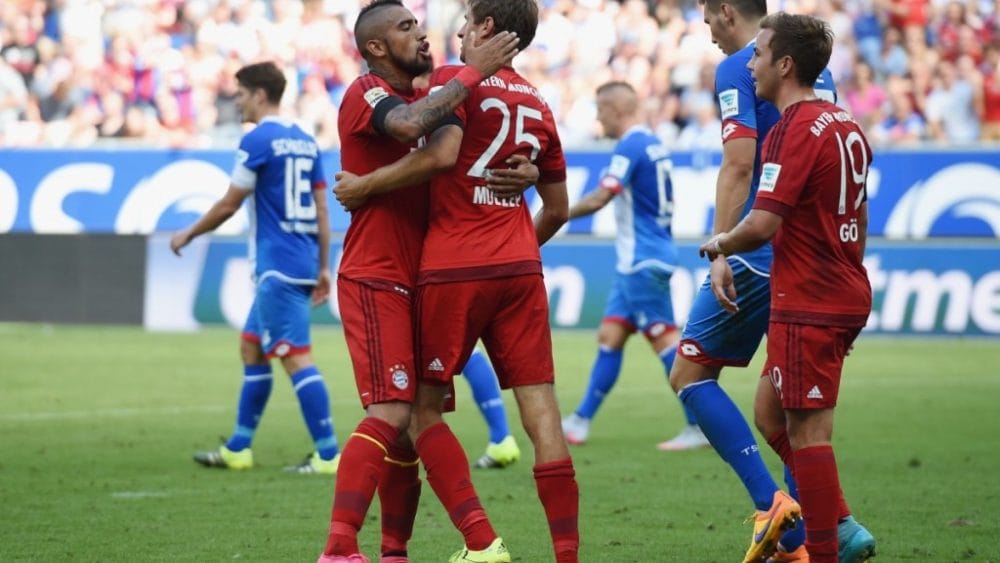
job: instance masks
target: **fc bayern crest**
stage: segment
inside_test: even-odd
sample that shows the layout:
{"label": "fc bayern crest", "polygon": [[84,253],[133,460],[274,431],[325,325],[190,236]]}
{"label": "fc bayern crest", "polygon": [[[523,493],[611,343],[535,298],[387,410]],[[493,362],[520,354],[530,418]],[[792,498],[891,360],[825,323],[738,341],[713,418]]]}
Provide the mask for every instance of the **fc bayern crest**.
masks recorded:
{"label": "fc bayern crest", "polygon": [[401,390],[403,390],[407,388],[409,384],[409,376],[403,364],[396,364],[391,367],[390,370],[392,374],[392,382],[394,386]]}

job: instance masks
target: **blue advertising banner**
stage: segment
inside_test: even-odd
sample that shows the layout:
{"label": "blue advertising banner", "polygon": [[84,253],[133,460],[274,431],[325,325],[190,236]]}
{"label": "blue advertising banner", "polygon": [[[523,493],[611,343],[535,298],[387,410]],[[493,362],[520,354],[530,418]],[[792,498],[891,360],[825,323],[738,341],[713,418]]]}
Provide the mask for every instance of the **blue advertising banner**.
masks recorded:
{"label": "blue advertising banner", "polygon": [[[0,152],[0,232],[149,234],[174,231],[192,222],[226,191],[233,158],[232,151],[114,150],[44,150],[10,149]],[[877,151],[869,180],[870,235],[898,239],[921,239],[931,237],[1000,237],[1000,150],[975,151]],[[673,228],[677,238],[701,238],[708,234],[712,221],[719,153],[675,153],[672,176],[676,203]],[[571,203],[596,185],[609,157],[601,152],[571,152],[567,154],[569,191]],[[594,215],[573,221],[563,233],[611,236],[615,230],[611,205]],[[245,209],[220,228],[219,235],[245,234],[248,224]],[[331,205],[331,225],[336,232],[344,232],[350,219],[338,205]],[[331,178],[340,165],[336,151],[324,154],[324,166]],[[529,203],[537,206],[532,190],[525,194]]]}
{"label": "blue advertising banner", "polygon": [[[976,243],[870,243],[865,260],[874,294],[873,310],[866,329],[869,333],[907,335],[1000,335],[1000,255],[993,241]],[[170,252],[166,234],[148,238],[144,324],[152,330],[193,330],[205,324],[226,324],[241,328],[252,303],[253,291],[245,241],[231,238],[196,239],[179,258]],[[612,243],[591,238],[569,237],[544,245],[542,254],[552,325],[557,328],[596,328],[602,318],[605,300],[612,281],[615,259]],[[672,278],[672,293],[675,315],[679,324],[686,322],[692,299],[707,273],[707,262],[697,257],[696,244],[679,244],[681,264]],[[335,291],[332,301],[313,310],[313,322],[321,324],[339,323]],[[340,254],[340,243],[334,243],[331,255],[336,261]]]}

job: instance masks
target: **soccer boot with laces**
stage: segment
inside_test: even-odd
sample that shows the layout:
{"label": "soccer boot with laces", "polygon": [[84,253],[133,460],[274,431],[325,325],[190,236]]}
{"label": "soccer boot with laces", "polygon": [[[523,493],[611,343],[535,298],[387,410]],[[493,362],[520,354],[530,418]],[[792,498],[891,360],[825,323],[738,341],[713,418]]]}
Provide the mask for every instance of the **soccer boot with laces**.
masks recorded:
{"label": "soccer boot with laces", "polygon": [[808,553],[804,545],[800,545],[796,550],[789,552],[783,550],[779,547],[771,557],[767,559],[767,563],[788,563],[792,562],[797,563],[807,563],[810,561]]}
{"label": "soccer boot with laces", "polygon": [[250,448],[245,448],[238,451],[229,450],[225,445],[221,445],[217,450],[213,450],[202,452],[198,452],[193,455],[193,460],[204,466],[229,469],[234,470],[241,470],[248,469],[253,467],[253,456]]}
{"label": "soccer boot with laces", "polygon": [[657,449],[664,451],[678,451],[694,449],[710,446],[710,443],[698,425],[687,425],[672,439],[662,442],[657,445]]}
{"label": "soccer boot with laces", "polygon": [[839,563],[861,563],[867,561],[875,556],[875,540],[871,533],[851,516],[849,516],[838,524],[838,541]]}
{"label": "soccer boot with laces", "polygon": [[484,454],[472,466],[476,468],[503,468],[519,460],[521,453],[516,441],[512,435],[509,435],[498,443],[489,443]]}
{"label": "soccer boot with laces", "polygon": [[335,475],[339,466],[340,458],[340,452],[330,460],[322,459],[317,452],[312,452],[306,456],[304,460],[299,464],[285,467],[284,471],[302,474],[314,474]]}
{"label": "soccer boot with laces", "polygon": [[465,547],[452,555],[449,559],[449,563],[511,563],[511,557],[501,538],[497,537],[488,547],[482,550],[474,551]]}
{"label": "soccer boot with laces", "polygon": [[774,494],[771,507],[766,511],[756,511],[753,517],[754,529],[750,545],[742,563],[758,563],[764,561],[775,552],[779,540],[783,532],[794,526],[797,520],[801,518],[801,506],[785,492],[778,489]]}
{"label": "soccer boot with laces", "polygon": [[572,445],[581,445],[585,443],[589,436],[590,419],[581,417],[575,413],[573,413],[563,419],[561,424],[566,441]]}

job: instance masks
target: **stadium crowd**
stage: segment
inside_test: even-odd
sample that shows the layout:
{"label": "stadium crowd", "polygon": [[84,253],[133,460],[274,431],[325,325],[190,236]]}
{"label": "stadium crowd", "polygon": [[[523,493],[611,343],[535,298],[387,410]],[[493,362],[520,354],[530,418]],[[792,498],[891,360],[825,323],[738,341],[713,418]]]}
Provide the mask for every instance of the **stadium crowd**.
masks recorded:
{"label": "stadium crowd", "polygon": [[[89,146],[232,147],[241,133],[233,72],[248,61],[275,60],[286,72],[289,82],[282,111],[304,123],[324,148],[337,147],[337,108],[346,86],[364,69],[350,33],[362,0],[7,0],[0,9],[0,146]],[[830,66],[844,106],[860,119],[874,144],[901,145],[931,141],[954,145],[1000,140],[1000,0],[770,0],[768,9],[815,15],[831,23],[837,38]],[[514,60],[519,71],[539,88],[552,107],[566,146],[591,145],[600,134],[594,99],[595,86],[613,79],[628,81],[638,89],[650,127],[674,149],[714,149],[720,147],[720,123],[713,94],[714,67],[723,55],[713,44],[696,0],[542,0],[541,22],[533,45]],[[404,2],[425,23],[437,64],[455,62],[463,7],[460,0],[413,0]]]}

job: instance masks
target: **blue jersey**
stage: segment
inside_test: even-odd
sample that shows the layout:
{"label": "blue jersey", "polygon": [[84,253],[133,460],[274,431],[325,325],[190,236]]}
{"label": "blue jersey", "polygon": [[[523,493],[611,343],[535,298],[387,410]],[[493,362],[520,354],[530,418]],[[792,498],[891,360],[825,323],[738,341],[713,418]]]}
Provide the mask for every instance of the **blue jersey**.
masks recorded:
{"label": "blue jersey", "polygon": [[[752,56],[755,43],[752,43],[726,58],[717,66],[715,85],[722,122],[722,142],[741,137],[756,138],[756,152],[750,191],[741,216],[745,217],[751,210],[759,184],[761,147],[769,131],[780,118],[780,112],[774,105],[756,96],[755,83],[747,66]],[[764,274],[768,274],[773,255],[770,242],[756,250],[738,256],[749,268]],[[817,97],[836,103],[836,91],[830,71],[824,68],[814,87]]]}
{"label": "blue jersey", "polygon": [[677,263],[677,252],[672,240],[671,223],[674,204],[670,174],[672,165],[668,150],[647,127],[635,126],[626,131],[616,146],[607,171],[600,184],[601,188],[610,190],[618,196],[613,201],[617,226],[616,247],[618,272],[626,274],[650,267],[672,272]]}
{"label": "blue jersey", "polygon": [[249,213],[250,223],[249,254],[255,280],[259,283],[268,277],[275,276],[288,283],[307,285],[315,284],[319,265],[317,210],[313,191],[326,188],[318,145],[313,138],[292,122],[269,115],[241,139],[231,180],[233,185],[251,191]]}

